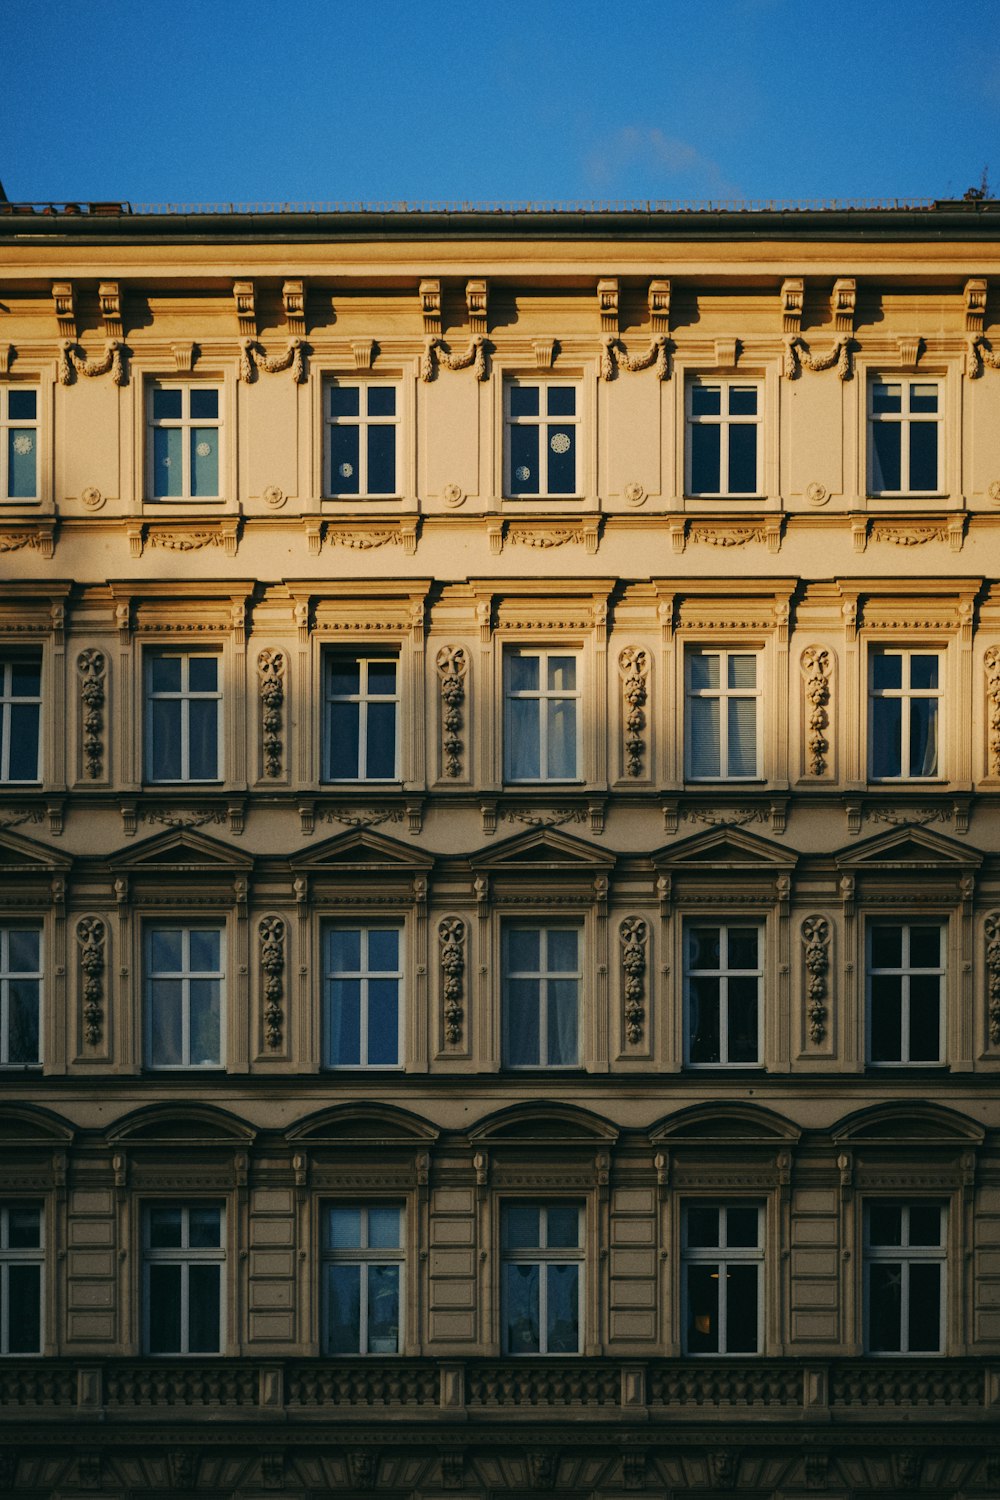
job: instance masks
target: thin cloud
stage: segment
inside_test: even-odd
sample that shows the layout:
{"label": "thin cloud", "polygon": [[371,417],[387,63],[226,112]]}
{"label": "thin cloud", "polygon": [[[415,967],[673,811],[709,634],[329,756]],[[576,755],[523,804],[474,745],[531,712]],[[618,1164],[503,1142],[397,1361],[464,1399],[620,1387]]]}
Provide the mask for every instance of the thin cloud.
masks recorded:
{"label": "thin cloud", "polygon": [[726,179],[719,164],[705,155],[689,142],[667,135],[657,127],[631,125],[622,127],[592,149],[584,165],[591,187],[600,190],[624,190],[627,197],[652,187],[669,197],[700,196],[718,198],[740,197],[739,189]]}

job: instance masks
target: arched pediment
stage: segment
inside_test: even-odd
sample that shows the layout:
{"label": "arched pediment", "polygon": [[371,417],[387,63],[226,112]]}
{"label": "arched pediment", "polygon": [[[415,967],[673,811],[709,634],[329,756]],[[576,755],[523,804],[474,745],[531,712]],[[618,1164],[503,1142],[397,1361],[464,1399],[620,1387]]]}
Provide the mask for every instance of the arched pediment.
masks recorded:
{"label": "arched pediment", "polygon": [[141,873],[145,868],[162,874],[171,870],[175,873],[246,874],[253,868],[253,858],[243,850],[193,828],[173,828],[114,854],[109,861],[113,868]]}
{"label": "arched pediment", "polygon": [[181,1104],[156,1104],[143,1107],[127,1115],[107,1129],[106,1138],[111,1143],[132,1146],[212,1146],[247,1147],[255,1140],[256,1131],[237,1116],[211,1105],[185,1103]]}
{"label": "arched pediment", "polygon": [[769,1145],[774,1147],[794,1145],[802,1135],[800,1127],[772,1110],[755,1104],[719,1102],[696,1104],[664,1118],[649,1130],[649,1139],[653,1145]]}
{"label": "arched pediment", "polygon": [[957,874],[978,868],[984,859],[982,852],[924,825],[907,824],[838,850],[834,857],[838,867],[856,871],[871,870],[918,870],[922,867],[931,867],[939,870],[951,868]]}
{"label": "arched pediment", "polygon": [[963,1114],[941,1105],[915,1100],[902,1100],[882,1103],[857,1111],[843,1118],[831,1131],[832,1139],[839,1144],[870,1144],[924,1147],[933,1145],[959,1147],[981,1144],[986,1129],[978,1122]]}
{"label": "arched pediment", "polygon": [[773,841],[738,826],[720,826],[661,848],[652,854],[652,863],[656,869],[682,870],[686,868],[738,870],[747,873],[771,874],[790,871],[797,863],[797,853]]}
{"label": "arched pediment", "polygon": [[426,872],[434,866],[434,856],[411,844],[405,844],[372,828],[354,828],[320,842],[306,850],[298,850],[287,856],[293,870],[319,874],[325,871],[333,873],[358,869],[401,873]]}
{"label": "arched pediment", "polygon": [[343,1104],[316,1112],[285,1131],[285,1139],[296,1144],[355,1146],[367,1147],[408,1145],[413,1147],[432,1144],[439,1136],[439,1129],[418,1115],[391,1105],[361,1102]]}
{"label": "arched pediment", "polygon": [[11,830],[5,829],[0,832],[0,876],[30,877],[33,873],[43,878],[55,874],[65,874],[72,865],[73,859],[62,851]]}
{"label": "arched pediment", "polygon": [[16,1149],[28,1146],[65,1147],[72,1143],[75,1133],[74,1127],[61,1116],[40,1106],[12,1103],[0,1105],[0,1151],[5,1147]]}
{"label": "arched pediment", "polygon": [[526,867],[534,872],[555,871],[587,874],[610,871],[616,863],[615,854],[556,828],[545,827],[533,829],[477,851],[469,856],[473,869],[499,873]]}
{"label": "arched pediment", "polygon": [[526,1102],[507,1107],[483,1118],[468,1130],[469,1141],[478,1144],[537,1145],[541,1146],[614,1144],[620,1134],[618,1127],[603,1117],[572,1104]]}

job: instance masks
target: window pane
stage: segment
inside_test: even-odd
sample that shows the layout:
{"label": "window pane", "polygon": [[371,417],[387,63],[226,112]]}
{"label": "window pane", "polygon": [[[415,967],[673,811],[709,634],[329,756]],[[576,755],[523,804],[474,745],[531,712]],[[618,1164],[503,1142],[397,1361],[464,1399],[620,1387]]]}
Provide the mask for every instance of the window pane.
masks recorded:
{"label": "window pane", "polygon": [[10,737],[9,754],[9,780],[14,781],[33,781],[39,779],[39,706],[31,704],[13,704],[9,712]]}
{"label": "window pane", "polygon": [[900,968],[902,963],[903,928],[898,926],[876,926],[871,929],[871,962],[873,968]]}
{"label": "window pane", "polygon": [[533,416],[538,416],[540,412],[539,398],[540,392],[538,386],[518,385],[509,386],[510,413],[512,417]]}
{"label": "window pane", "polygon": [[910,945],[910,967],[921,968],[938,968],[941,963],[941,940],[942,928],[935,926],[914,926],[909,929]]}
{"label": "window pane", "polygon": [[941,1244],[941,1209],[935,1206],[921,1205],[913,1205],[909,1212],[909,1245],[914,1246],[937,1246]]}
{"label": "window pane", "polygon": [[191,492],[193,496],[216,496],[220,493],[219,480],[219,432],[217,428],[193,427],[190,434]]}
{"label": "window pane", "polygon": [[361,1062],[360,1001],[360,982],[353,980],[334,980],[331,984],[331,1003],[332,1007],[330,1021],[331,1043],[331,1063],[341,1066],[356,1066]]}
{"label": "window pane", "polygon": [[369,981],[368,994],[369,1009],[368,1022],[368,1066],[395,1066],[398,1061],[398,984],[396,980],[373,980]]}
{"label": "window pane", "polygon": [[182,986],[180,980],[152,980],[149,985],[150,1003],[150,1060],[154,1066],[180,1066],[183,1062],[182,999]]}
{"label": "window pane", "polygon": [[576,392],[575,387],[549,386],[547,390],[547,414],[551,417],[563,417],[575,415],[576,407],[575,398]]}
{"label": "window pane", "polygon": [[756,386],[730,386],[729,391],[729,414],[735,416],[752,416],[757,414],[758,406],[758,391]]}
{"label": "window pane", "polygon": [[730,1264],[727,1269],[726,1290],[726,1353],[756,1353],[758,1345],[758,1296],[759,1276],[758,1267],[751,1265]]}
{"label": "window pane", "polygon": [[8,1269],[9,1315],[9,1353],[14,1354],[28,1354],[39,1353],[41,1348],[40,1301],[41,1279],[41,1267],[37,1265],[23,1265],[11,1264]]}
{"label": "window pane", "polygon": [[362,1242],[361,1229],[362,1211],[358,1208],[335,1208],[330,1210],[329,1221],[329,1241],[331,1248],[359,1248]]}
{"label": "window pane", "polygon": [[879,690],[901,688],[903,657],[899,652],[874,652],[871,657],[872,684],[874,689]]}
{"label": "window pane", "polygon": [[728,492],[732,494],[755,494],[757,490],[757,440],[758,430],[756,424],[731,424],[728,429],[729,443],[729,463]]}
{"label": "window pane", "polygon": [[901,747],[902,727],[901,698],[874,698],[872,702],[872,759],[871,776],[876,779],[900,776],[902,771]]}
{"label": "window pane", "polygon": [[397,663],[393,661],[369,661],[368,666],[368,695],[377,695],[394,696],[396,691]]}
{"label": "window pane", "polygon": [[191,970],[195,972],[217,973],[220,969],[220,933],[216,930],[208,930],[192,929],[189,934],[189,953]]}
{"label": "window pane", "polygon": [[692,1205],[686,1211],[686,1243],[690,1248],[715,1247],[720,1245],[720,1211],[715,1205]]}
{"label": "window pane", "polygon": [[910,979],[909,1034],[909,1059],[913,1062],[935,1062],[940,1060],[940,979],[936,976],[915,975]]}
{"label": "window pane", "polygon": [[368,704],[365,777],[369,779],[393,779],[396,775],[397,706],[395,702],[377,702]]}
{"label": "window pane", "polygon": [[541,659],[536,655],[516,653],[510,653],[507,658],[507,664],[509,689],[512,693],[529,692],[537,692],[540,688]]}
{"label": "window pane", "polygon": [[939,685],[939,670],[940,660],[937,653],[912,653],[909,658],[910,674],[910,684],[913,689],[937,689]]}
{"label": "window pane", "polygon": [[731,1247],[756,1247],[759,1243],[759,1233],[760,1217],[759,1210],[753,1206],[733,1206],[726,1210],[726,1244]]}
{"label": "window pane", "polygon": [[217,699],[192,699],[189,704],[189,779],[195,781],[213,780],[218,778],[218,713],[219,703]]}
{"label": "window pane", "polygon": [[693,927],[688,929],[688,937],[689,969],[718,969],[720,965],[720,949],[721,929],[716,927],[710,928]]}
{"label": "window pane", "polygon": [[369,969],[374,972],[395,972],[398,968],[399,929],[394,928],[387,929],[371,929],[368,933],[368,961]]}
{"label": "window pane", "polygon": [[370,385],[367,389],[367,407],[368,415],[374,417],[390,417],[396,414],[396,392],[395,387],[387,385]]}
{"label": "window pane", "polygon": [[910,413],[938,413],[938,388],[936,384],[927,384],[913,383],[910,389]]}
{"label": "window pane", "polygon": [[181,704],[179,700],[155,699],[150,703],[150,743],[148,747],[149,775],[152,780],[179,780],[181,776]]}
{"label": "window pane", "polygon": [[691,411],[693,415],[721,415],[721,386],[715,385],[694,384],[690,387]]}
{"label": "window pane", "polygon": [[901,490],[901,426],[895,423],[877,422],[871,425],[873,452],[873,464],[872,483],[875,492]]}
{"label": "window pane", "polygon": [[714,653],[690,653],[687,660],[690,686],[692,690],[716,689],[720,688],[720,656]]}
{"label": "window pane", "polygon": [[219,415],[219,394],[217,390],[211,389],[192,389],[190,393],[190,415],[192,420],[217,420]]}
{"label": "window pane", "polygon": [[941,1347],[941,1292],[942,1270],[939,1264],[919,1263],[910,1265],[908,1311],[909,1333],[909,1350],[915,1351],[938,1352]]}
{"label": "window pane", "polygon": [[217,1265],[194,1265],[189,1266],[189,1353],[218,1353],[220,1346],[220,1310],[221,1268]]}
{"label": "window pane", "polygon": [[181,1353],[181,1265],[155,1265],[148,1266],[148,1291],[149,1353]]}
{"label": "window pane", "polygon": [[40,1062],[40,986],[37,980],[11,980],[8,987],[8,1061],[13,1064],[29,1065]]}
{"label": "window pane", "polygon": [[8,494],[10,498],[34,498],[37,492],[36,479],[37,433],[30,429],[10,429],[8,433]]}
{"label": "window pane", "polygon": [[330,951],[330,966],[334,973],[357,973],[361,966],[361,929],[352,929],[334,928],[329,933]]}
{"label": "window pane", "polygon": [[548,779],[570,779],[576,776],[576,701],[572,699],[550,700],[547,705],[548,726],[547,765],[545,772]]}
{"label": "window pane", "polygon": [[181,1207],[176,1205],[165,1205],[150,1210],[148,1219],[149,1231],[149,1244],[151,1248],[179,1248],[182,1244],[182,1229],[183,1217]]}
{"label": "window pane", "polygon": [[720,492],[720,467],[721,437],[719,425],[714,424],[692,424],[689,429],[689,438],[691,446],[691,494],[716,494]]}
{"label": "window pane", "polygon": [[512,425],[509,429],[510,455],[510,491],[512,495],[540,493],[538,457],[540,428],[533,425]]}
{"label": "window pane", "polygon": [[727,774],[731,777],[757,775],[757,737],[756,733],[757,707],[756,699],[735,697],[728,700],[728,761]]}
{"label": "window pane", "polygon": [[506,1347],[511,1354],[539,1353],[539,1267],[535,1265],[506,1265],[505,1270],[505,1297]]}
{"label": "window pane", "polygon": [[902,1242],[902,1206],[891,1204],[871,1204],[868,1211],[869,1217],[869,1244],[877,1246],[900,1246]]}
{"label": "window pane", "polygon": [[578,1059],[577,1025],[578,1021],[577,984],[575,980],[549,980],[548,985],[548,1005],[547,1024],[548,1057],[544,1060],[555,1067],[575,1064]]}
{"label": "window pane", "polygon": [[328,1351],[335,1354],[356,1354],[360,1352],[360,1267],[356,1265],[333,1265],[328,1268]]}
{"label": "window pane", "polygon": [[549,494],[573,494],[576,489],[576,427],[548,427],[548,481],[547,486]]}
{"label": "window pane", "polygon": [[183,659],[176,655],[157,654],[148,658],[148,665],[150,689],[153,693],[180,693],[182,685]]}
{"label": "window pane", "polygon": [[190,1062],[192,1066],[219,1064],[221,1058],[221,1041],[220,986],[217,980],[192,980],[190,986]]}
{"label": "window pane", "polygon": [[31,1207],[11,1207],[8,1212],[8,1243],[11,1248],[39,1248],[41,1243],[41,1217],[39,1209]]}
{"label": "window pane", "polygon": [[195,693],[206,692],[215,693],[218,688],[218,671],[219,661],[217,657],[196,657],[188,658],[188,683],[190,691]]}
{"label": "window pane", "polygon": [[547,1268],[547,1352],[551,1354],[560,1353],[576,1353],[579,1348],[579,1267],[571,1264],[555,1265],[550,1264]]}
{"label": "window pane", "polygon": [[708,1263],[687,1266],[687,1348],[689,1353],[719,1353],[718,1307],[719,1266]]}
{"label": "window pane", "polygon": [[547,1243],[550,1248],[570,1248],[579,1246],[580,1212],[576,1206],[553,1206],[547,1210]]}
{"label": "window pane", "polygon": [[934,776],[937,772],[937,748],[938,744],[937,725],[938,700],[934,699],[912,698],[910,706],[909,775],[914,776]]}
{"label": "window pane", "polygon": [[503,1216],[503,1240],[504,1248],[534,1248],[540,1246],[540,1210],[537,1206],[518,1204],[505,1205]]}
{"label": "window pane", "polygon": [[510,928],[506,934],[508,971],[512,973],[538,973],[540,965],[540,933],[538,929],[528,929]]}
{"label": "window pane", "polygon": [[358,387],[333,384],[329,387],[330,415],[335,417],[342,416],[360,416],[360,392]]}
{"label": "window pane", "polygon": [[358,703],[344,702],[332,702],[327,709],[329,736],[330,774],[333,779],[358,779],[358,773],[360,709]]}
{"label": "window pane", "polygon": [[550,691],[561,692],[573,692],[576,687],[576,658],[572,656],[548,657],[547,664],[547,686]]}
{"label": "window pane", "polygon": [[368,1271],[368,1353],[398,1353],[399,1339],[399,1267],[395,1265],[382,1266],[370,1265]]}
{"label": "window pane", "polygon": [[727,934],[728,967],[732,969],[758,969],[758,944],[760,934],[758,928],[745,928],[729,927]]}
{"label": "window pane", "polygon": [[898,1352],[901,1348],[901,1296],[902,1264],[893,1262],[880,1262],[869,1265],[869,1334],[870,1346],[873,1351]]}
{"label": "window pane", "polygon": [[687,774],[692,777],[717,777],[721,775],[720,702],[718,698],[689,698],[688,707],[690,718],[690,763]]}
{"label": "window pane", "polygon": [[396,468],[396,429],[393,424],[370,425],[367,432],[367,455],[368,465],[367,490],[369,494],[393,494],[397,491]]}
{"label": "window pane", "polygon": [[871,1061],[876,1062],[897,1062],[901,1060],[902,1007],[901,996],[901,980],[898,976],[880,975],[871,979]]}
{"label": "window pane", "polygon": [[909,430],[910,456],[909,490],[914,491],[938,489],[938,424],[934,422],[911,422]]}
{"label": "window pane", "polygon": [[8,388],[8,416],[11,421],[35,421],[37,417],[37,392],[32,389],[19,389]]}
{"label": "window pane", "polygon": [[758,1049],[758,981],[754,978],[729,978],[728,985],[728,1059],[730,1063],[752,1063],[757,1061]]}
{"label": "window pane", "polygon": [[212,1248],[221,1246],[221,1212],[219,1208],[211,1205],[194,1205],[189,1210],[189,1246],[196,1248]]}
{"label": "window pane", "polygon": [[182,418],[182,410],[183,394],[180,388],[155,388],[153,392],[153,416],[155,420],[176,420]]}
{"label": "window pane", "polygon": [[576,931],[551,929],[548,931],[547,954],[547,967],[552,972],[576,973],[578,965],[577,949],[578,935]]}
{"label": "window pane", "polygon": [[177,497],[183,494],[183,430],[179,428],[155,428],[153,434],[153,497]]}
{"label": "window pane", "polygon": [[398,1248],[400,1244],[400,1210],[394,1207],[368,1209],[368,1245],[373,1248]]}
{"label": "window pane", "polygon": [[360,490],[359,427],[350,425],[335,425],[330,428],[330,443],[331,465],[329,488],[331,494],[357,495]]}
{"label": "window pane", "polygon": [[872,390],[872,412],[878,414],[897,414],[901,412],[901,385],[897,383],[874,383]]}
{"label": "window pane", "polygon": [[10,665],[11,691],[14,696],[31,697],[39,697],[41,690],[41,668],[40,663],[31,661],[12,661]]}
{"label": "window pane", "polygon": [[702,978],[692,977],[689,982],[689,992],[690,1062],[695,1063],[717,1063],[720,1059],[720,1031],[719,980],[712,978]]}
{"label": "window pane", "polygon": [[540,775],[540,700],[509,698],[507,704],[508,730],[508,760],[507,775],[510,780],[538,779]]}
{"label": "window pane", "polygon": [[537,980],[519,979],[509,979],[505,987],[506,995],[506,1010],[507,1062],[510,1067],[536,1066],[540,1063],[539,998],[539,984]]}
{"label": "window pane", "polygon": [[729,688],[751,690],[756,688],[756,671],[757,661],[756,656],[749,654],[729,654],[727,661],[727,679]]}

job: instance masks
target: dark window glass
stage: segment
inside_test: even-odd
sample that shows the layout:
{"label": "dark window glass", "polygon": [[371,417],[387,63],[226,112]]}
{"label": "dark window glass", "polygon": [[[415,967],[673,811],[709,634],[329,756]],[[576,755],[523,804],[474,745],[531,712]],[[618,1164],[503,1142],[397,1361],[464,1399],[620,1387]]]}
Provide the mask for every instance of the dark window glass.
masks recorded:
{"label": "dark window glass", "polygon": [[876,492],[901,490],[901,426],[895,423],[876,422],[872,424],[873,466],[873,487]]}
{"label": "dark window glass", "polygon": [[335,417],[358,417],[360,413],[360,392],[359,387],[335,384],[330,386],[330,416]]}
{"label": "dark window glass", "polygon": [[551,417],[575,416],[575,388],[571,387],[549,386],[547,390],[547,414]]}
{"label": "dark window glass", "polygon": [[747,424],[730,424],[729,429],[729,492],[733,494],[752,494],[757,492],[757,426]]}
{"label": "dark window glass", "polygon": [[695,384],[691,386],[691,413],[696,416],[709,415],[721,415],[721,387]]}
{"label": "dark window glass", "polygon": [[28,1354],[39,1353],[41,1349],[40,1305],[41,1283],[41,1267],[37,1265],[24,1265],[12,1264],[8,1266],[9,1324],[9,1353],[14,1354]]}
{"label": "dark window glass", "polygon": [[390,417],[396,414],[396,387],[384,385],[371,385],[367,387],[368,399],[367,405],[368,415],[374,417]]}
{"label": "dark window glass", "polygon": [[897,1062],[901,1060],[902,1013],[901,977],[892,975],[878,975],[871,978],[871,1058],[873,1062]]}
{"label": "dark window glass", "polygon": [[8,414],[11,421],[35,421],[37,413],[37,393],[33,390],[8,389]]}
{"label": "dark window glass", "polygon": [[199,389],[192,389],[190,395],[190,414],[192,419],[217,419],[219,412],[219,394],[217,390]]}
{"label": "dark window glass", "polygon": [[358,426],[345,424],[332,426],[330,430],[330,447],[331,461],[330,494],[357,495],[360,491],[360,465],[359,452],[360,430]]}
{"label": "dark window glass", "polygon": [[902,1346],[902,1264],[898,1262],[875,1262],[869,1266],[869,1342],[873,1352],[886,1352],[899,1351]]}
{"label": "dark window glass", "polygon": [[367,430],[368,494],[393,494],[396,490],[396,428],[390,424],[370,425]]}
{"label": "dark window glass", "polygon": [[939,1352],[941,1347],[941,1268],[939,1264],[917,1262],[910,1265],[909,1288],[909,1350],[914,1351]]}
{"label": "dark window glass", "polygon": [[759,1276],[757,1266],[730,1263],[726,1283],[726,1352],[730,1354],[755,1353],[758,1345],[758,1292]]}
{"label": "dark window glass", "polygon": [[539,397],[540,393],[538,386],[512,385],[510,389],[510,412],[512,417],[531,417],[540,415]]}
{"label": "dark window glass", "polygon": [[572,494],[576,491],[575,428],[550,426],[547,430],[548,452],[548,493],[553,494]]}
{"label": "dark window glass", "polygon": [[910,450],[910,464],[909,487],[911,491],[934,490],[938,489],[938,424],[934,422],[912,422],[909,428]]}
{"label": "dark window glass", "polygon": [[719,1265],[710,1263],[691,1264],[687,1270],[687,1350],[692,1354],[715,1353],[719,1352],[718,1310],[719,1306]]}
{"label": "dark window glass", "polygon": [[713,424],[694,424],[690,427],[689,436],[691,447],[691,494],[718,494],[721,489],[721,428]]}
{"label": "dark window glass", "polygon": [[509,428],[510,452],[510,486],[512,495],[536,494],[540,491],[538,456],[540,429],[535,426],[514,426]]}

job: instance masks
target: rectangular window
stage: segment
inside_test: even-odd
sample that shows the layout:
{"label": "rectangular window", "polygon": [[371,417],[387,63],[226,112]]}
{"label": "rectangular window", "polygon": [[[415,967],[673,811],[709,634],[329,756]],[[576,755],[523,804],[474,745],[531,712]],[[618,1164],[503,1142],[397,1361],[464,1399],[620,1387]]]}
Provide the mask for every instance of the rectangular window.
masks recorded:
{"label": "rectangular window", "polygon": [[222,1005],[224,976],[222,929],[155,924],[146,931],[147,1058],[149,1067],[168,1069],[217,1068],[223,1065]]}
{"label": "rectangular window", "polygon": [[324,1352],[330,1355],[379,1355],[400,1353],[402,1348],[401,1323],[403,1285],[402,1207],[382,1204],[363,1206],[333,1206],[326,1209],[324,1227]]}
{"label": "rectangular window", "polygon": [[174,499],[219,498],[221,430],[220,387],[185,383],[152,383],[148,391],[148,460],[150,468],[150,493],[154,499]]}
{"label": "rectangular window", "polygon": [[556,497],[574,495],[578,492],[577,439],[578,422],[576,385],[550,382],[509,381],[505,388],[507,451],[507,472],[506,493],[512,497]]}
{"label": "rectangular window", "polygon": [[579,1059],[580,931],[572,928],[507,926],[503,935],[503,965],[505,1064],[512,1068],[577,1066]]}
{"label": "rectangular window", "polygon": [[875,495],[934,493],[940,490],[940,388],[938,383],[915,380],[880,381],[869,382],[869,472],[870,492]]}
{"label": "rectangular window", "polygon": [[219,1354],[223,1348],[223,1264],[226,1256],[223,1241],[224,1211],[220,1204],[199,1203],[190,1205],[174,1204],[150,1205],[145,1212],[144,1267],[146,1353],[152,1354]]}
{"label": "rectangular window", "polygon": [[217,654],[174,651],[148,652],[146,663],[146,779],[156,782],[200,782],[220,780],[221,718],[220,658]]}
{"label": "rectangular window", "polygon": [[503,1271],[502,1312],[504,1352],[511,1355],[580,1354],[583,1299],[583,1214],[581,1206],[572,1203],[544,1204],[510,1202],[503,1205],[501,1222]]}
{"label": "rectangular window", "polygon": [[40,1046],[41,989],[42,982],[41,930],[36,927],[5,923],[0,929],[0,1065],[9,1067],[38,1065],[41,1059]]}
{"label": "rectangular window", "polygon": [[578,778],[579,750],[579,709],[578,664],[576,655],[562,651],[508,649],[504,658],[505,684],[505,780],[512,782],[574,780]]}
{"label": "rectangular window", "polygon": [[34,1355],[42,1352],[43,1261],[44,1257],[41,1208],[23,1203],[0,1206],[0,1355]]}
{"label": "rectangular window", "polygon": [[733,496],[761,494],[761,401],[759,385],[737,381],[693,382],[687,388],[688,452],[688,493],[694,496]]}
{"label": "rectangular window", "polygon": [[690,651],[686,658],[687,691],[686,736],[687,778],[693,780],[727,780],[759,777],[759,761],[761,694],[758,678],[758,659],[755,653],[731,651]]}
{"label": "rectangular window", "polygon": [[865,1208],[865,1282],[866,1348],[872,1354],[942,1353],[944,1346],[945,1312],[946,1210],[933,1204],[886,1202],[869,1202]]}
{"label": "rectangular window", "polygon": [[944,929],[941,925],[909,925],[874,923],[868,929],[869,1060],[874,1064],[915,1064],[940,1062],[942,1055],[943,986],[945,969],[943,959]]}
{"label": "rectangular window", "polygon": [[683,1299],[686,1354],[754,1354],[760,1352],[763,1260],[763,1206],[749,1203],[724,1204],[692,1202],[684,1205],[682,1216]]}
{"label": "rectangular window", "polygon": [[375,924],[358,927],[330,926],[325,932],[325,1063],[329,1067],[378,1068],[399,1066],[402,1052],[401,959],[402,928]]}
{"label": "rectangular window", "polygon": [[331,781],[399,780],[399,661],[395,655],[368,656],[331,652],[324,659],[325,740],[325,779]]}
{"label": "rectangular window", "polygon": [[685,985],[687,1001],[687,1062],[692,1065],[753,1065],[759,1063],[761,1013],[763,928],[745,925],[711,926],[692,924],[685,928]]}
{"label": "rectangular window", "polygon": [[398,493],[397,462],[400,392],[397,386],[381,382],[338,381],[327,384],[325,391],[326,460],[326,493],[337,498],[394,496]]}
{"label": "rectangular window", "polygon": [[41,780],[41,660],[37,657],[0,659],[0,783],[33,783]]}
{"label": "rectangular window", "polygon": [[871,780],[911,780],[937,777],[939,773],[939,749],[942,660],[940,653],[905,649],[901,650],[878,649],[871,652],[869,659],[869,759]]}
{"label": "rectangular window", "polygon": [[34,500],[38,498],[38,441],[39,437],[38,390],[32,387],[0,385],[0,501]]}

